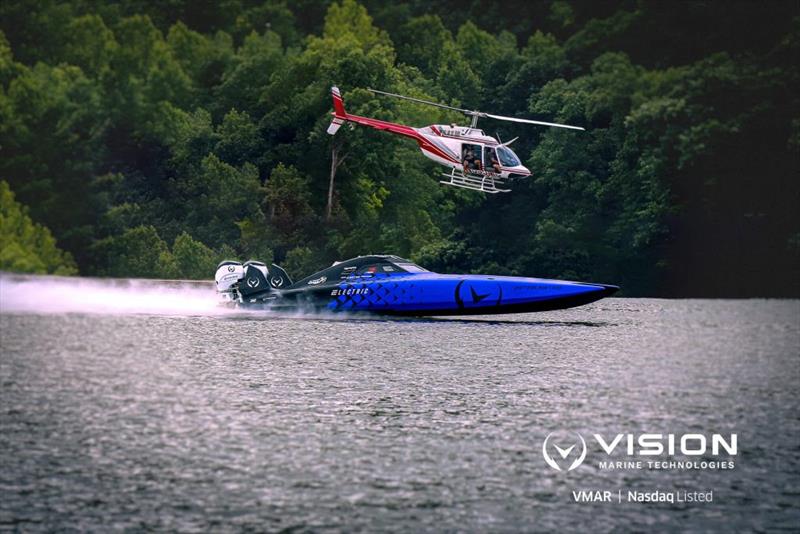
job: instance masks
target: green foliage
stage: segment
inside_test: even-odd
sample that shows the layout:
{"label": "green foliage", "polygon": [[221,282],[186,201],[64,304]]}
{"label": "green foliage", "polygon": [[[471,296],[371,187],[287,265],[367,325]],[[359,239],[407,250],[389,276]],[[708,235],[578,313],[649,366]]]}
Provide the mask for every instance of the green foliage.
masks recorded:
{"label": "green foliage", "polygon": [[294,280],[298,280],[319,270],[319,260],[311,249],[307,247],[297,247],[288,252],[283,263],[286,270]]}
{"label": "green foliage", "polygon": [[167,244],[163,241],[154,227],[150,225],[137,227],[128,229],[120,235],[105,238],[95,243],[94,252],[97,257],[102,259],[106,267],[100,274],[117,277],[158,278],[172,278],[178,275],[175,259],[170,252]]}
{"label": "green foliage", "polygon": [[213,272],[218,262],[217,255],[209,248],[201,242],[194,240],[187,232],[182,232],[175,240],[172,249],[172,255],[175,261],[179,277],[187,279],[201,279],[208,278],[208,273]]}
{"label": "green foliage", "polygon": [[208,273],[213,271],[220,260],[231,255],[231,250],[223,246],[218,254],[203,243],[192,238],[190,234],[183,232],[176,237],[171,250],[152,225],[141,225],[125,230],[122,234],[106,238],[95,243],[93,252],[99,257],[105,257],[106,268],[97,274],[107,276],[120,277],[202,279],[208,278]]}
{"label": "green foliage", "polygon": [[183,173],[171,181],[170,186],[173,201],[181,206],[181,227],[191,231],[204,242],[216,247],[233,242],[237,239],[239,231],[236,223],[247,218],[263,218],[260,210],[259,203],[263,196],[257,168],[248,162],[238,169],[226,163],[212,153],[201,160],[197,174]]}
{"label": "green foliage", "polygon": [[323,31],[323,38],[334,40],[348,36],[352,37],[365,49],[369,49],[379,45],[390,46],[387,34],[375,27],[372,23],[372,19],[365,8],[357,3],[356,0],[342,0],[341,4],[332,3],[325,18],[325,23]]}
{"label": "green foliage", "polygon": [[263,35],[253,32],[246,36],[242,45],[231,59],[222,75],[221,82],[212,90],[216,98],[209,104],[216,110],[226,111],[232,108],[240,109],[254,115],[259,112],[259,103],[264,86],[268,84],[271,76],[282,67],[285,59],[281,38],[277,33],[267,31]]}
{"label": "green foliage", "polygon": [[265,28],[275,32],[283,42],[295,46],[300,38],[297,29],[294,13],[288,8],[284,0],[268,0],[244,11],[236,17],[235,26],[231,31],[236,38],[258,32]]}
{"label": "green foliage", "polygon": [[[70,253],[83,273],[113,276],[208,277],[221,256],[280,261],[296,278],[344,256],[378,251],[410,256],[432,269],[574,278],[620,283],[629,294],[680,293],[742,294],[741,277],[758,278],[765,294],[799,294],[797,181],[800,146],[800,68],[800,9],[792,1],[755,7],[745,3],[681,3],[667,8],[650,0],[623,5],[562,0],[514,5],[440,2],[284,2],[168,3],[21,0],[0,3],[0,171],[35,220],[48,227],[68,254],[35,252],[21,241],[9,242],[2,253],[20,269],[52,272],[72,268]],[[344,128],[330,138],[330,85],[340,86],[349,112],[415,126],[464,121],[459,113],[371,95],[370,87],[500,114],[583,125],[585,133],[482,120],[481,127],[505,140],[520,136],[513,147],[534,175],[513,185],[514,193],[500,198],[440,187],[434,178],[440,168],[422,156],[414,142],[364,128]]]}
{"label": "green foliage", "polygon": [[94,77],[107,75],[112,60],[118,53],[119,46],[115,39],[114,34],[105,24],[102,18],[96,15],[85,15],[72,19],[69,23],[66,30],[66,42],[62,54],[62,58],[65,62],[80,67],[86,74]]}
{"label": "green foliage", "polygon": [[309,180],[292,167],[286,167],[281,164],[272,173],[267,181],[265,198],[268,212],[268,220],[276,238],[275,246],[290,246],[295,243],[301,243],[304,237],[314,231],[318,220],[311,205],[311,194],[309,188]]}
{"label": "green foliage", "polygon": [[77,271],[71,255],[62,251],[56,246],[56,242],[48,228],[33,222],[27,213],[27,209],[15,200],[14,195],[6,181],[0,180],[0,270],[4,271],[47,274],[68,275],[75,274]]}

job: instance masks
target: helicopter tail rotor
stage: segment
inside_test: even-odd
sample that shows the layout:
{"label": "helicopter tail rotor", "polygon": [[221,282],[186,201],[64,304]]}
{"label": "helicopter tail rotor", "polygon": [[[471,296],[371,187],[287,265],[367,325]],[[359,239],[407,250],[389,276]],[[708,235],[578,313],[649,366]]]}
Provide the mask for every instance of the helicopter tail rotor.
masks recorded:
{"label": "helicopter tail rotor", "polygon": [[335,135],[338,130],[345,121],[348,116],[344,107],[344,103],[339,89],[335,86],[332,86],[331,91],[334,107],[334,117],[326,132],[331,135]]}

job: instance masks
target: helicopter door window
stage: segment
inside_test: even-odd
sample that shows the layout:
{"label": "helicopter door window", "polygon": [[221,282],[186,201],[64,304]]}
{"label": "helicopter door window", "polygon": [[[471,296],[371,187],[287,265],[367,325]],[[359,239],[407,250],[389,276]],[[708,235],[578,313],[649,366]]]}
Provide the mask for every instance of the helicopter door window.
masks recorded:
{"label": "helicopter door window", "polygon": [[474,144],[462,144],[462,164],[465,170],[480,170],[484,167],[481,158],[482,151],[480,145]]}
{"label": "helicopter door window", "polygon": [[484,157],[485,167],[487,170],[499,173],[501,172],[501,166],[494,148],[486,147],[484,151]]}

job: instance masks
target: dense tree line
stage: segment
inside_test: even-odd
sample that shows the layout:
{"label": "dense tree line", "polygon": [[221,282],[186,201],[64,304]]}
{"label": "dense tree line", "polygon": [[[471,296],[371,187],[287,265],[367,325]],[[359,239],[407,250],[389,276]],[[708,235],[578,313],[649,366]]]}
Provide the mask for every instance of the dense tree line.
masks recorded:
{"label": "dense tree line", "polygon": [[[800,147],[800,9],[796,2],[740,2],[416,1],[386,3],[375,0],[171,2],[18,0],[0,4],[0,175],[32,216],[55,235],[68,271],[73,257],[82,275],[209,278],[215,262],[224,257],[275,259],[297,277],[346,256],[383,252],[408,256],[435,270],[547,276],[620,283],[629,295],[800,295],[800,240],[798,162]],[[481,126],[505,139],[521,136],[513,147],[535,175],[507,195],[490,196],[438,186],[438,167],[423,157],[412,142],[372,130],[342,128],[336,137],[327,136],[333,83],[341,87],[349,111],[417,126],[464,121],[452,112],[371,95],[366,86],[496,113],[583,125],[584,133],[485,121]]]}
{"label": "dense tree line", "polygon": [[48,273],[60,275],[70,275],[76,272],[74,261],[71,256],[56,247],[55,239],[47,228],[32,221],[28,214],[27,209],[16,201],[6,181],[0,181],[0,270],[27,273]]}

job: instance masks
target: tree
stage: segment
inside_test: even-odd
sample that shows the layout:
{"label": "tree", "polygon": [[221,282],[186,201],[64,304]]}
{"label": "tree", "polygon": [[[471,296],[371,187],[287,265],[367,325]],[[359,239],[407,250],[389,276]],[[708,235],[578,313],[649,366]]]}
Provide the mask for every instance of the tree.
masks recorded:
{"label": "tree", "polygon": [[[0,2],[0,172],[34,221],[47,227],[84,273],[147,276],[200,275],[216,254],[288,261],[301,273],[340,257],[383,251],[422,258],[438,269],[580,278],[620,283],[629,294],[800,294],[799,150],[800,67],[800,7],[793,1],[755,8],[746,2],[692,2],[674,6],[648,0],[620,6],[607,2],[514,2],[510,4],[434,2],[236,0],[220,3],[56,0]],[[415,126],[465,122],[460,113],[373,95],[367,87],[499,114],[583,125],[586,132],[564,131],[482,119],[481,127],[505,140],[519,136],[513,147],[534,175],[512,183],[513,194],[486,196],[436,185],[440,167],[422,156],[414,142],[367,128],[344,128],[330,138],[331,84],[340,87],[349,112]]]}
{"label": "tree", "polygon": [[7,182],[0,180],[0,270],[16,272],[63,275],[70,275],[78,273],[75,264],[70,254],[62,251],[56,245],[56,241],[46,227],[33,222],[29,216],[27,208],[17,202]]}
{"label": "tree", "polygon": [[329,184],[327,198],[325,213],[325,218],[326,222],[330,222],[333,207],[334,189],[335,179],[337,171],[340,165],[342,165],[349,155],[348,153],[342,153],[343,145],[341,136],[338,143],[335,139],[331,144],[331,160]]}
{"label": "tree", "polygon": [[275,32],[267,31],[262,34],[252,32],[246,36],[243,43],[227,64],[220,83],[214,87],[212,91],[215,97],[209,105],[220,114],[232,108],[242,110],[252,116],[260,115],[263,111],[260,102],[264,86],[268,84],[272,75],[279,71],[284,65],[285,59],[281,37]]}
{"label": "tree", "polygon": [[95,255],[106,267],[100,274],[107,276],[142,278],[173,278],[178,275],[177,266],[173,257],[166,243],[162,240],[154,226],[148,225],[129,229],[120,235],[106,238],[96,242],[93,247]]}
{"label": "tree", "polygon": [[267,182],[265,196],[269,226],[274,229],[275,246],[289,246],[309,241],[316,225],[317,219],[310,204],[309,180],[294,168],[280,165],[272,172]]}
{"label": "tree", "polygon": [[0,170],[23,203],[30,206],[33,217],[53,230],[63,247],[82,261],[91,239],[92,228],[97,214],[91,202],[90,177],[104,154],[102,143],[103,125],[101,100],[97,84],[87,78],[79,68],[66,65],[55,67],[40,63],[32,68],[15,65],[18,75],[12,78],[5,90],[0,92]]}
{"label": "tree", "polygon": [[247,163],[237,168],[222,161],[213,153],[203,158],[197,174],[181,174],[171,181],[170,187],[175,200],[180,206],[181,227],[187,231],[191,230],[202,242],[218,247],[225,243],[235,242],[239,234],[236,223],[247,218],[257,219],[263,217],[259,206],[264,195],[256,166]]}
{"label": "tree", "polygon": [[214,270],[218,260],[215,253],[201,242],[194,240],[187,232],[182,232],[175,240],[172,249],[172,254],[176,263],[178,276],[187,279],[207,279]]}

